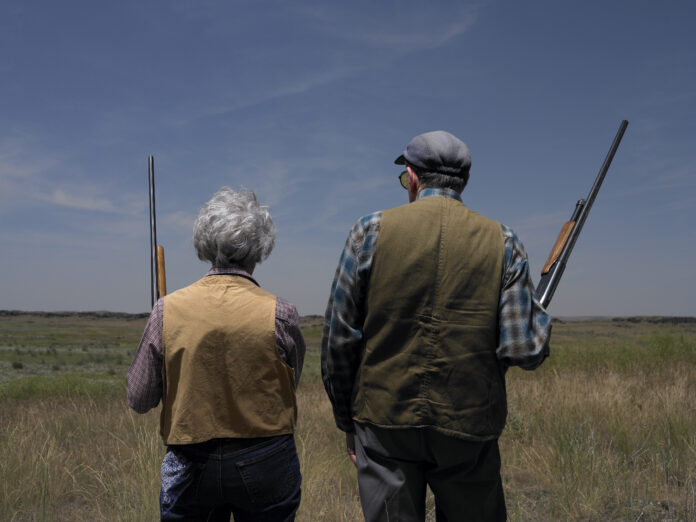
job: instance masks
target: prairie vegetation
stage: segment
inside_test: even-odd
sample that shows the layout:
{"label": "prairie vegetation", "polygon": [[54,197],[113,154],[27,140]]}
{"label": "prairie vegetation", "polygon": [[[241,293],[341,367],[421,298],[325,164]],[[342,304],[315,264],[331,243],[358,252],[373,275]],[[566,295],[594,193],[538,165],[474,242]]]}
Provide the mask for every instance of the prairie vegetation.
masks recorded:
{"label": "prairie vegetation", "polygon": [[[696,417],[693,398],[696,394],[696,322],[691,318],[663,321],[653,318],[555,322],[551,358],[535,373],[511,369],[507,376],[510,414],[501,447],[509,519],[522,521],[589,520],[696,521]],[[143,316],[0,314],[0,520],[153,520],[158,518],[159,468],[164,449],[158,436],[158,410],[141,416],[127,410],[123,380],[146,320]],[[361,521],[354,470],[345,455],[343,435],[335,428],[319,375],[320,317],[303,318],[308,350],[299,396],[300,417],[297,438],[303,476],[303,498],[298,521]],[[428,517],[434,521],[431,498]]]}

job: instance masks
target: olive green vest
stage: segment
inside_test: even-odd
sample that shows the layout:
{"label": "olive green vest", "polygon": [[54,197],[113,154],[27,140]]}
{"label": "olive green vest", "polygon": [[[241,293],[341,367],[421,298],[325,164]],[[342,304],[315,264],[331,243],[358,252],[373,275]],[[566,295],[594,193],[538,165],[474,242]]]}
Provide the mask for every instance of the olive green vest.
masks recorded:
{"label": "olive green vest", "polygon": [[211,275],[165,297],[163,313],[163,372],[164,396],[160,422],[160,432],[165,444],[190,444],[217,438],[247,438],[294,433],[297,413],[294,372],[282,359],[276,347],[275,328],[276,298],[244,277],[229,275]]}
{"label": "olive green vest", "polygon": [[354,420],[384,427],[432,427],[448,435],[473,440],[487,440],[497,438],[503,430],[507,413],[504,374],[498,363],[495,352],[498,342],[498,307],[505,252],[501,225],[467,209],[460,201],[448,197],[430,196],[383,212],[368,287],[364,332],[366,343],[354,390]]}

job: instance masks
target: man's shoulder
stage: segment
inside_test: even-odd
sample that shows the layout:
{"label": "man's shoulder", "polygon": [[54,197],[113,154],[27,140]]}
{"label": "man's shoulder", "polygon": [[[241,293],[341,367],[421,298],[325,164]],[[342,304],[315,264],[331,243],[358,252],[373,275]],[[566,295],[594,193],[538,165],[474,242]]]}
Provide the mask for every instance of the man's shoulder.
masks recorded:
{"label": "man's shoulder", "polygon": [[526,260],[527,254],[524,245],[512,228],[506,225],[501,223],[501,228],[503,235],[505,249],[506,265],[509,266],[515,262]]}
{"label": "man's shoulder", "polygon": [[510,247],[519,250],[524,250],[524,248],[521,241],[514,230],[506,224],[501,223],[500,225],[506,245],[510,244]]}
{"label": "man's shoulder", "polygon": [[354,244],[363,242],[365,237],[372,234],[375,234],[379,231],[383,213],[385,211],[379,210],[381,211],[376,211],[361,217],[354,222],[349,234],[349,240]]}
{"label": "man's shoulder", "polygon": [[505,224],[504,223],[500,223],[501,228],[503,235],[504,239],[517,239],[517,237],[513,229]]}
{"label": "man's shoulder", "polygon": [[359,229],[366,230],[373,228],[378,227],[382,217],[384,210],[380,210],[365,215],[361,217],[355,222],[353,226],[353,230]]}
{"label": "man's shoulder", "polygon": [[299,314],[295,305],[289,301],[276,295],[276,320],[281,320],[290,323],[299,323]]}

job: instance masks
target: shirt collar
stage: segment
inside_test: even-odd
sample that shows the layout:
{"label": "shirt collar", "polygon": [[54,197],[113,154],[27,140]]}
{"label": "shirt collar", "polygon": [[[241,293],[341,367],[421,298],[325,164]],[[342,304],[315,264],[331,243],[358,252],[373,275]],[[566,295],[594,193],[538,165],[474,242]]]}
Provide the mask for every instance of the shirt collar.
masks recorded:
{"label": "shirt collar", "polygon": [[238,268],[228,267],[229,268],[212,267],[206,274],[206,276],[223,275],[234,275],[243,277],[249,280],[255,284],[255,285],[260,287],[259,283],[253,278],[251,274],[242,269]]}
{"label": "shirt collar", "polygon": [[418,193],[416,199],[420,199],[425,197],[434,196],[448,197],[462,202],[460,194],[452,189],[448,188],[425,188]]}

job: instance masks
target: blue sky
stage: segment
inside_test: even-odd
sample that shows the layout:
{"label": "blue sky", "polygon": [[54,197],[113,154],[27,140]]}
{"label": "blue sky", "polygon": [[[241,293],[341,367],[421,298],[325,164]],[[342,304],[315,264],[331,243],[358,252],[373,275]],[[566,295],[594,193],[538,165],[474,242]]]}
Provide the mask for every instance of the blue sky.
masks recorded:
{"label": "blue sky", "polygon": [[278,231],[275,251],[255,272],[263,287],[296,303],[301,314],[323,313],[337,260],[351,225],[361,215],[407,202],[393,161],[414,134],[444,128],[466,141],[472,152],[472,175],[462,198],[469,207],[514,228],[527,248],[535,281],[562,224],[569,217],[577,199],[586,196],[622,119],[631,122],[549,310],[555,315],[696,315],[695,236],[691,222],[696,216],[696,3],[684,1],[529,1],[427,2],[122,1],[118,2],[2,0],[0,14],[0,309],[148,311],[150,306],[147,155],[156,156],[158,239],[165,247],[169,291],[197,280],[208,268],[196,258],[191,241],[191,223],[201,205],[220,186],[252,188],[271,209]]}

